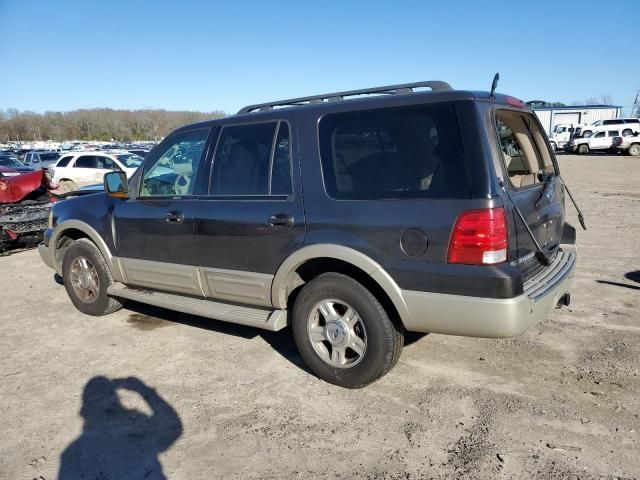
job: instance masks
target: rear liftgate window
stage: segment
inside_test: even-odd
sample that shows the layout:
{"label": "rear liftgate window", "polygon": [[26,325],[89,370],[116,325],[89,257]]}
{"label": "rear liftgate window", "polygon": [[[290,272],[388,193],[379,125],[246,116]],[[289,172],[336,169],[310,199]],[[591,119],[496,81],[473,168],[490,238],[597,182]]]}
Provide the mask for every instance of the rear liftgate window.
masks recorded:
{"label": "rear liftgate window", "polygon": [[452,104],[434,104],[370,110],[326,115],[320,122],[320,147],[325,187],[328,194],[335,199],[450,198],[468,198],[470,194],[463,152],[456,115]]}
{"label": "rear liftgate window", "polygon": [[500,111],[497,115],[497,128],[503,159],[511,184],[516,188],[523,188],[540,182],[536,174],[543,169],[551,173],[555,173],[548,146],[544,136],[537,125],[528,114],[506,111]]}

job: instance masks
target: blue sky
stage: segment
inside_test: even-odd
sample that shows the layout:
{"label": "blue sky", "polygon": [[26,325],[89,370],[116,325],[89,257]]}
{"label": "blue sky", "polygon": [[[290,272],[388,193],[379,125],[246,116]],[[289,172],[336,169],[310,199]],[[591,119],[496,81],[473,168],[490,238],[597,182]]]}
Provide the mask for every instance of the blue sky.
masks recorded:
{"label": "blue sky", "polygon": [[232,113],[245,104],[316,93],[439,78],[461,89],[488,90],[494,72],[501,72],[499,91],[521,98],[568,102],[609,94],[615,103],[629,108],[640,85],[640,0],[562,2],[554,1],[517,2],[485,1],[332,1],[228,1],[50,0],[0,0],[0,108],[41,111],[91,107],[191,109],[207,111],[218,109]]}

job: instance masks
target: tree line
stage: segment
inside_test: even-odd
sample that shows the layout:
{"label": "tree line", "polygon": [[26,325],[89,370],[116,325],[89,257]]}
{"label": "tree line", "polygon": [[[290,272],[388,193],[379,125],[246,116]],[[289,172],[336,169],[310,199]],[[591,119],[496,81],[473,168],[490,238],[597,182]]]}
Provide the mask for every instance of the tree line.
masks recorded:
{"label": "tree line", "polygon": [[121,109],[95,108],[93,109],[82,109],[66,112],[49,112],[41,113],[12,109],[0,110],[0,143],[11,141],[21,141],[25,142],[47,140],[59,141],[70,140],[115,140],[119,141],[136,140],[157,140],[165,136],[174,129],[182,125],[225,116],[224,112],[171,111],[160,109],[127,110]]}

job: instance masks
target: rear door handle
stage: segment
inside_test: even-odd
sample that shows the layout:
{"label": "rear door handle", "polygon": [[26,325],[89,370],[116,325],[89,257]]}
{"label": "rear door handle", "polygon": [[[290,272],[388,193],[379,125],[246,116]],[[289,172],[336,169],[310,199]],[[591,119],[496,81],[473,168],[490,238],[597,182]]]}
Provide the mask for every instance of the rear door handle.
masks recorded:
{"label": "rear door handle", "polygon": [[269,216],[268,224],[273,227],[283,227],[292,228],[295,223],[294,217],[290,215],[284,214],[277,214]]}
{"label": "rear door handle", "polygon": [[182,212],[176,211],[168,211],[165,216],[166,222],[171,223],[182,223],[184,220],[184,215]]}

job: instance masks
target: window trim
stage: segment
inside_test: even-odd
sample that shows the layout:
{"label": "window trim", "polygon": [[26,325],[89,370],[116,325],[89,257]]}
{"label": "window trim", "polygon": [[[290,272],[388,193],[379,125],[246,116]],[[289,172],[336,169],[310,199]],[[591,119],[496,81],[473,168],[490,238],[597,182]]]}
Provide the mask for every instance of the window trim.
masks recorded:
{"label": "window trim", "polygon": [[[168,200],[192,199],[199,196],[197,193],[184,195],[141,195],[142,182],[145,174],[145,170],[149,164],[154,164],[161,156],[157,152],[166,152],[162,148],[168,143],[174,140],[175,137],[199,131],[207,131],[203,150],[201,154],[199,166],[206,162],[208,157],[210,146],[212,133],[216,131],[215,125],[206,125],[200,127],[175,131],[169,134],[161,143],[157,145],[150,151],[151,155],[146,156],[136,172],[138,178],[135,185],[136,191],[133,199],[138,200],[150,201],[157,200],[166,202]],[[198,179],[201,171],[200,166],[193,178],[198,189]]]}
{"label": "window trim", "polygon": [[[291,202],[295,200],[295,193],[293,177],[293,130],[289,121],[285,119],[282,118],[278,119],[271,119],[252,122],[237,122],[221,125],[209,164],[209,178],[206,193],[198,196],[204,200],[235,201],[239,200],[244,201],[287,201]],[[225,128],[247,126],[265,124],[276,122],[270,155],[269,166],[269,174],[268,195],[215,195],[211,193],[214,166],[221,138],[224,132]],[[273,160],[276,143],[282,122],[287,125],[289,133],[289,178],[291,186],[291,193],[287,195],[271,195],[271,180]]]}

